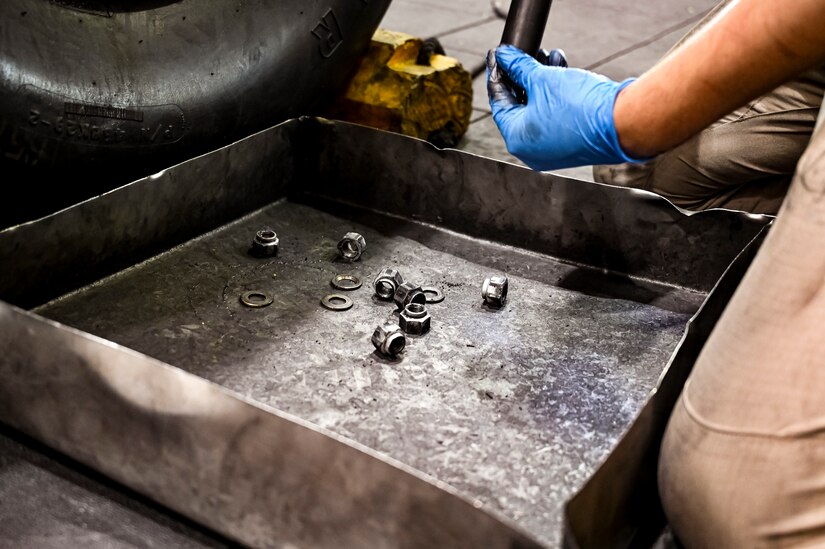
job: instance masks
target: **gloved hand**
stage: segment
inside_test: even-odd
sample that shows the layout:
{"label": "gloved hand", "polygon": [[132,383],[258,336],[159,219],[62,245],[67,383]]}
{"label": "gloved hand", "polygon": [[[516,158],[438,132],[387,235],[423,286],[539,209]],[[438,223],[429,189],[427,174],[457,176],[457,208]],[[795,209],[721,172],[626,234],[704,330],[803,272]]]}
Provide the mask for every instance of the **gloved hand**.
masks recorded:
{"label": "gloved hand", "polygon": [[[494,119],[505,141],[509,152],[537,171],[596,164],[610,164],[647,160],[631,158],[621,150],[613,120],[613,106],[619,91],[631,83],[632,79],[617,83],[603,76],[585,70],[545,66],[513,46],[504,45],[488,53],[488,94]],[[520,104],[502,76],[506,75],[512,83],[524,89],[527,96],[527,105]]]}

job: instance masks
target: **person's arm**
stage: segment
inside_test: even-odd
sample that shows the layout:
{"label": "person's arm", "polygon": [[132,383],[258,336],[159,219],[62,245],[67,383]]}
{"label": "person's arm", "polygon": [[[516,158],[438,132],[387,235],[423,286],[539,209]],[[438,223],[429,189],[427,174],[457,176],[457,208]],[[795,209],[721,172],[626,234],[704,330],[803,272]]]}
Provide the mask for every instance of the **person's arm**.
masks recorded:
{"label": "person's arm", "polygon": [[697,34],[620,93],[614,105],[614,121],[622,149],[631,156],[642,157],[654,155],[676,146],[728,113],[825,60],[825,2],[821,0],[742,0],[733,3]]}
{"label": "person's arm", "polygon": [[[679,144],[729,112],[825,60],[825,0],[740,0],[733,3],[698,33],[637,80],[620,83],[588,71],[542,66],[531,57],[511,46],[501,46],[488,56],[489,69],[488,90],[494,118],[511,153],[535,169],[546,170],[580,165],[616,163],[643,159],[665,151]],[[519,103],[498,71],[505,73],[513,83],[526,90],[528,101],[525,106]]]}

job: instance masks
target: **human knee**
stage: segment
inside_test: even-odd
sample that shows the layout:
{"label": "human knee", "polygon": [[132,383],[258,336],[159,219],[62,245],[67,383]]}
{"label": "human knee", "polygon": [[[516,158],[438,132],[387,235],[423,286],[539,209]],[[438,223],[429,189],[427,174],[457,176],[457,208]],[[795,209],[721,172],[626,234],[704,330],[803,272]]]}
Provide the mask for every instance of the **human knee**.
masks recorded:
{"label": "human knee", "polygon": [[756,436],[746,433],[721,432],[691,417],[681,400],[673,412],[662,447],[658,473],[661,500],[672,529],[685,547],[803,547],[825,546],[825,487],[819,479],[825,466],[825,446],[821,437],[776,437]]}

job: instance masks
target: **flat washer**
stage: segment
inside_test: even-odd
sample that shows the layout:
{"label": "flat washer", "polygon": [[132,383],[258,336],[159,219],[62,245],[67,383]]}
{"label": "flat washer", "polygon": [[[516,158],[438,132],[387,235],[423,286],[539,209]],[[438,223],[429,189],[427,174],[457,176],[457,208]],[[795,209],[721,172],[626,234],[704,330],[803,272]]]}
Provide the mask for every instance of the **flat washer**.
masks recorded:
{"label": "flat washer", "polygon": [[439,288],[432,286],[422,287],[422,291],[426,296],[426,303],[439,303],[444,301],[445,297],[443,292]]}
{"label": "flat washer", "polygon": [[245,292],[240,296],[240,300],[243,305],[253,308],[260,308],[268,306],[272,304],[274,300],[272,295],[266,292],[254,290]]}
{"label": "flat washer", "polygon": [[358,277],[354,275],[343,274],[339,274],[332,279],[331,284],[334,288],[345,291],[351,291],[356,290],[362,287],[362,280]]}
{"label": "flat washer", "polygon": [[352,308],[353,302],[349,297],[339,294],[332,294],[324,297],[321,301],[322,306],[330,310],[337,311],[344,311]]}

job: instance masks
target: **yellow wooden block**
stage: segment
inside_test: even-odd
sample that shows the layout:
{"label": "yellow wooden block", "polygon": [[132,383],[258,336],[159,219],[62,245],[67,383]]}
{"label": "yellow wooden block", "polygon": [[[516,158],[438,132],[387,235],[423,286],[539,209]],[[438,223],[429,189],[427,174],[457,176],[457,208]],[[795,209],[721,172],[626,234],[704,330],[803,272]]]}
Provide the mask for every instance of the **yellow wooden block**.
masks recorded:
{"label": "yellow wooden block", "polygon": [[472,109],[472,78],[456,59],[447,56],[433,54],[428,66],[415,64],[424,41],[406,34],[380,29],[375,34],[368,50],[344,93],[333,102],[327,116],[434,141],[443,145],[444,135],[452,135],[456,140],[467,131]]}

